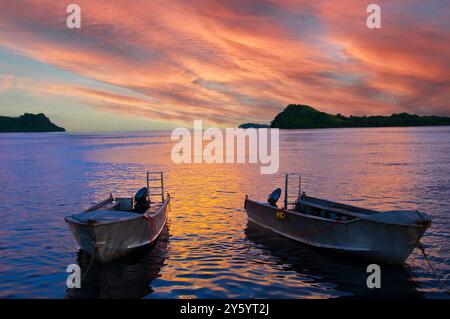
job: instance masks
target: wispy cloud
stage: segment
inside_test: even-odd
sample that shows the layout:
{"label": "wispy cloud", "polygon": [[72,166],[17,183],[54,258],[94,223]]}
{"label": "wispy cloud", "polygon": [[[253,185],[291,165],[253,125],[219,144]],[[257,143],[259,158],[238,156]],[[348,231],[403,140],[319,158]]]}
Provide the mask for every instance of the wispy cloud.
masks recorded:
{"label": "wispy cloud", "polygon": [[[438,1],[378,1],[382,8],[382,29],[370,31],[365,25],[367,15],[364,1],[297,1],[293,0],[223,1],[202,0],[190,1],[77,1],[82,10],[82,30],[70,30],[65,27],[65,3],[58,1],[5,0],[0,3],[0,46],[7,50],[86,78],[118,88],[123,88],[124,92],[69,83],[58,79],[38,85],[42,90],[36,94],[61,95],[85,103],[99,111],[134,115],[167,121],[186,122],[198,118],[221,124],[236,124],[246,120],[267,122],[288,103],[308,103],[330,113],[361,114],[375,114],[406,111],[430,114],[450,114],[450,45],[448,41],[450,6]],[[15,84],[3,75],[0,85],[0,91],[11,89]],[[41,79],[35,76],[33,86]]]}

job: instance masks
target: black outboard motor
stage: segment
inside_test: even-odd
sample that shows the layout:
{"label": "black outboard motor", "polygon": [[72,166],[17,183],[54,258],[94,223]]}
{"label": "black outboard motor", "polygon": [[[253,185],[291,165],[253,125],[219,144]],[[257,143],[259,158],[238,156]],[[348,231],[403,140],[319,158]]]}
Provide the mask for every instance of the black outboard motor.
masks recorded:
{"label": "black outboard motor", "polygon": [[269,195],[268,199],[268,203],[272,206],[277,207],[276,203],[279,199],[281,196],[281,192],[282,192],[281,188],[277,188]]}
{"label": "black outboard motor", "polygon": [[135,194],[134,199],[135,203],[134,207],[134,211],[138,213],[144,213],[150,206],[150,202],[148,198],[149,196],[149,191],[147,187],[143,187]]}

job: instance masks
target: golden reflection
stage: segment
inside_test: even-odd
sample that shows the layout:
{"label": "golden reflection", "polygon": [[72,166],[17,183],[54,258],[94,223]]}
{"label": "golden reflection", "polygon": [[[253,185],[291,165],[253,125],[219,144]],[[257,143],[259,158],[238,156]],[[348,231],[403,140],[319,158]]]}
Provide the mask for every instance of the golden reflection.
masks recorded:
{"label": "golden reflection", "polygon": [[[282,285],[308,290],[316,285],[318,279],[302,279],[303,269],[287,267],[282,259],[279,263],[272,258],[276,249],[267,251],[254,244],[245,231],[248,222],[243,206],[245,194],[263,201],[275,187],[283,187],[283,172],[298,172],[304,174],[304,190],[310,194],[347,202],[360,201],[357,205],[381,209],[415,209],[414,196],[407,188],[417,183],[410,167],[419,160],[414,141],[417,137],[411,129],[349,129],[336,132],[329,130],[319,130],[315,132],[281,132],[280,169],[276,175],[260,175],[260,164],[174,164],[170,158],[171,149],[175,142],[171,141],[168,133],[157,136],[147,133],[123,139],[112,137],[107,144],[86,153],[85,160],[99,163],[104,166],[96,172],[89,183],[89,187],[95,189],[98,196],[111,188],[132,194],[145,183],[145,170],[163,170],[166,177],[166,190],[173,196],[172,209],[169,215],[170,233],[167,264],[161,269],[160,277],[153,282],[161,296],[171,296],[176,293],[179,298],[186,298],[196,295],[195,291],[201,291],[204,297],[232,296],[234,287],[257,285],[261,292],[267,287]],[[332,288],[305,296],[305,298],[333,297]],[[157,285],[159,280],[170,283]]]}

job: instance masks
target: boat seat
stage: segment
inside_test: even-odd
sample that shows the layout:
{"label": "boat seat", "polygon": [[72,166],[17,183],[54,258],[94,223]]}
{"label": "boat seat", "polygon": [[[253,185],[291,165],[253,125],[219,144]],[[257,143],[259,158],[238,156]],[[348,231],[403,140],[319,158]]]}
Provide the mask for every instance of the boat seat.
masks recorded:
{"label": "boat seat", "polygon": [[100,210],[96,210],[96,211],[80,213],[72,216],[72,218],[80,222],[87,223],[95,223],[108,222],[119,221],[133,218],[137,215],[132,212],[122,211]]}
{"label": "boat seat", "polygon": [[115,207],[116,210],[123,211],[133,211],[133,199],[131,198],[116,198],[117,203],[118,202]]}

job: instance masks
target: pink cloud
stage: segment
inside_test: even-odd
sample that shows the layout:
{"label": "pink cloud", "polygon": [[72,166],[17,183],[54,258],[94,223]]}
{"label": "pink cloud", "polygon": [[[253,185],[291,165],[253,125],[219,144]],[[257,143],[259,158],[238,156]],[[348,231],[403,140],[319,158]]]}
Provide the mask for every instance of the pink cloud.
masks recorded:
{"label": "pink cloud", "polygon": [[[292,0],[274,1],[149,1],[132,3],[121,1],[77,1],[82,9],[82,30],[68,30],[65,26],[65,4],[59,1],[3,1],[0,5],[0,46],[76,74],[126,89],[133,93],[128,96],[102,90],[67,85],[59,92],[75,100],[82,100],[100,111],[139,115],[169,121],[190,121],[201,117],[220,124],[235,124],[245,121],[267,122],[288,103],[305,103],[331,113],[360,114],[384,114],[404,111],[431,114],[450,114],[448,103],[450,92],[449,43],[447,39],[450,27],[446,20],[449,7],[426,13],[433,18],[427,20],[418,1],[389,2],[379,1],[382,8],[382,30],[369,30],[365,25],[366,17],[365,2],[296,1]],[[57,94],[46,83],[47,94]]]}

